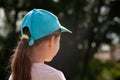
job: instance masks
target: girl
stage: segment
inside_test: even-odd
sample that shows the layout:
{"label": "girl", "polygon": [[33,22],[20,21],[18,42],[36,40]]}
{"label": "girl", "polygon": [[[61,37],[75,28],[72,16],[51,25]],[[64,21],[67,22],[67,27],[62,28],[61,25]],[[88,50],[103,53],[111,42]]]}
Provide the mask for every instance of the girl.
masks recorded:
{"label": "girl", "polygon": [[43,63],[46,62],[50,62],[57,53],[59,49],[59,45],[61,32],[70,32],[71,34],[71,31],[64,27],[60,25],[58,18],[53,14],[52,13],[42,9],[33,9],[24,16],[21,27],[21,34],[22,36],[20,41],[19,42],[14,54],[13,55],[11,63],[11,67],[12,73],[10,76],[9,80],[66,80],[62,72],[51,67]]}

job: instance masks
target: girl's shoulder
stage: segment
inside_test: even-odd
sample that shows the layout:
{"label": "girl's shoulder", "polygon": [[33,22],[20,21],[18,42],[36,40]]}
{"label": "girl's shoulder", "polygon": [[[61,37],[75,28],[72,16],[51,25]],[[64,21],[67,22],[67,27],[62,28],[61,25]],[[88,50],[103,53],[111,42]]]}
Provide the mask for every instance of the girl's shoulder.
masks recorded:
{"label": "girl's shoulder", "polygon": [[[38,63],[36,64],[37,63],[33,64],[32,69],[32,76],[35,77],[35,76],[43,79],[46,80],[66,80],[63,73],[61,71],[54,68],[50,66],[45,64],[40,64]],[[37,76],[37,75],[38,75],[39,76]],[[33,80],[34,80],[34,79],[33,78]]]}
{"label": "girl's shoulder", "polygon": [[61,71],[54,68],[46,64],[40,63],[33,63],[32,70],[38,71],[39,72],[52,73],[61,73]]}

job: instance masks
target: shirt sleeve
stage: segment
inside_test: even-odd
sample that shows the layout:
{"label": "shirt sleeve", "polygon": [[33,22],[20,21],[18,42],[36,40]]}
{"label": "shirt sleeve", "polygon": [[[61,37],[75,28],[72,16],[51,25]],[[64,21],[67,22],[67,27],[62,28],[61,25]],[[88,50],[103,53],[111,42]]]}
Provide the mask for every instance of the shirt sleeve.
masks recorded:
{"label": "shirt sleeve", "polygon": [[58,71],[55,76],[54,75],[55,80],[66,80],[65,76],[64,75],[61,71]]}
{"label": "shirt sleeve", "polygon": [[12,76],[11,74],[8,80],[12,80]]}
{"label": "shirt sleeve", "polygon": [[59,73],[60,80],[66,80],[66,79],[64,75],[60,70]]}

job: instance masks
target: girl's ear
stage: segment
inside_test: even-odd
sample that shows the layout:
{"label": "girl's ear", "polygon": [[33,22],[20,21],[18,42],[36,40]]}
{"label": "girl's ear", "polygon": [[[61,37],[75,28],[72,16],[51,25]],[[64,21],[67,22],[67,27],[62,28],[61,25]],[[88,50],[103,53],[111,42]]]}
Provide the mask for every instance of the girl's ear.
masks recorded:
{"label": "girl's ear", "polygon": [[48,47],[51,48],[54,46],[55,42],[55,36],[52,36],[48,41]]}

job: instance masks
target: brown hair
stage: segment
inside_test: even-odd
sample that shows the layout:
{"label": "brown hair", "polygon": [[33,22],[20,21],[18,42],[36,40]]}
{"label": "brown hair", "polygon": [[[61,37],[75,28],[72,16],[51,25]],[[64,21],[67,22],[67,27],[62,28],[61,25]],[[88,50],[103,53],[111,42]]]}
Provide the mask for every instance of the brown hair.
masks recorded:
{"label": "brown hair", "polygon": [[[16,48],[14,53],[12,57],[11,64],[12,76],[12,80],[31,80],[31,71],[32,63],[30,59],[30,55],[32,48],[31,50],[32,46],[28,46],[28,40],[23,38],[24,39],[22,39],[18,42],[18,46]],[[33,46],[39,45],[40,44],[44,41],[47,40],[52,36],[58,37],[60,34],[60,30],[58,30],[56,31],[50,35],[47,36],[38,40],[36,40],[34,45]],[[23,30],[24,34],[28,34],[26,35],[30,36],[30,33],[28,27],[25,27]]]}

